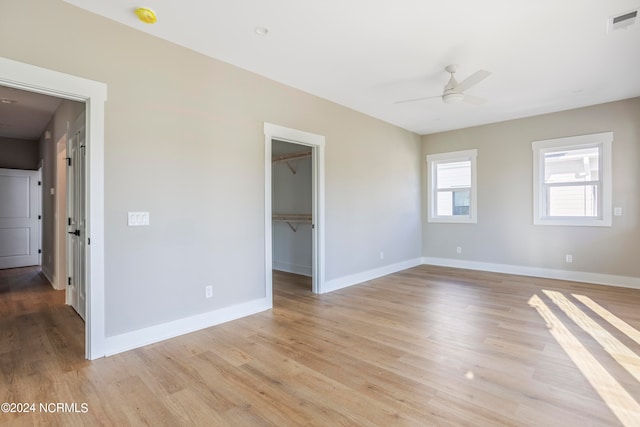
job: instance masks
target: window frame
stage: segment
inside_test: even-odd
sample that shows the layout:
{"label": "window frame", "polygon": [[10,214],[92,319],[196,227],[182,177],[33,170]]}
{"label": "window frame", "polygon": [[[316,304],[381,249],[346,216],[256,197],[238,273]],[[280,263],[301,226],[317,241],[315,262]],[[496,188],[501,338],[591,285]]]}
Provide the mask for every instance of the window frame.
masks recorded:
{"label": "window frame", "polygon": [[[533,160],[533,225],[582,226],[608,227],[612,225],[612,153],[613,131],[535,141],[532,142]],[[545,167],[544,154],[551,151],[584,149],[595,147],[600,147],[599,160],[599,176],[598,217],[546,216],[546,189],[549,185],[545,183]],[[588,182],[582,183],[578,182],[574,185],[588,185]]]}
{"label": "window frame", "polygon": [[[426,155],[427,167],[427,221],[431,223],[477,223],[477,149],[466,150],[451,152],[432,154]],[[470,203],[468,215],[454,215],[448,216],[436,215],[436,204],[434,198],[437,193],[437,182],[436,178],[437,164],[453,163],[463,161],[470,161],[470,176],[471,180],[470,191]]]}

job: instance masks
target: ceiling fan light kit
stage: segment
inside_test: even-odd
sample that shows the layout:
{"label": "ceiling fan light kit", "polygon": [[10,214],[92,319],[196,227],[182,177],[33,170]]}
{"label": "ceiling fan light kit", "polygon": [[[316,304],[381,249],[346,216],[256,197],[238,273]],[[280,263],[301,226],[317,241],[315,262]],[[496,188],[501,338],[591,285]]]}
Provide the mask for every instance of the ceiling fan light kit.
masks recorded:
{"label": "ceiling fan light kit", "polygon": [[449,94],[444,94],[442,97],[443,102],[449,104],[454,104],[462,102],[464,99],[464,94],[462,93],[447,93]]}

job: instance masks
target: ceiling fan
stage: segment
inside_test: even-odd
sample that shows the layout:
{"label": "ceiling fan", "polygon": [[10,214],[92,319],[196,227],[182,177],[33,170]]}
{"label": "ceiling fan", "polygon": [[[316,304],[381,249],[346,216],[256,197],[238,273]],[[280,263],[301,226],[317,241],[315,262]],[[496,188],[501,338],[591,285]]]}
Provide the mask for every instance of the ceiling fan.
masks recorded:
{"label": "ceiling fan", "polygon": [[483,98],[465,94],[464,92],[479,83],[491,74],[489,71],[484,70],[480,70],[471,75],[459,83],[457,81],[454,76],[457,70],[458,66],[457,64],[452,64],[445,67],[445,70],[451,74],[449,81],[444,87],[443,94],[441,95],[409,99],[394,102],[397,103],[404,103],[436,98],[441,98],[443,102],[450,104],[459,103],[463,101],[467,103],[479,105],[485,103],[486,99]]}

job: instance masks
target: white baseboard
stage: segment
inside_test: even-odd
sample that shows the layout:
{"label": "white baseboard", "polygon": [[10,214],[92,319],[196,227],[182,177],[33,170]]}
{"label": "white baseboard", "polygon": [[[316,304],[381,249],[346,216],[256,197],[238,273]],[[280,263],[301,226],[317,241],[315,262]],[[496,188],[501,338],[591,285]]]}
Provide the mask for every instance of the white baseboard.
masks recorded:
{"label": "white baseboard", "polygon": [[274,260],[272,269],[287,272],[306,276],[311,277],[312,275],[312,267],[308,266],[279,262]]}
{"label": "white baseboard", "polygon": [[424,257],[422,261],[423,264],[467,269],[537,277],[589,283],[603,285],[625,287],[629,288],[640,289],[640,278],[636,277],[622,276],[586,272],[561,270],[523,266],[482,262],[456,259]]}
{"label": "white baseboard", "polygon": [[106,337],[105,356],[109,356],[165,340],[247,316],[271,309],[267,297],[237,305],[223,308],[213,311],[157,325],[110,337]]}
{"label": "white baseboard", "polygon": [[410,268],[423,264],[422,258],[418,258],[409,260],[358,273],[326,281],[325,282],[322,287],[322,293],[330,292],[347,287],[390,274]]}

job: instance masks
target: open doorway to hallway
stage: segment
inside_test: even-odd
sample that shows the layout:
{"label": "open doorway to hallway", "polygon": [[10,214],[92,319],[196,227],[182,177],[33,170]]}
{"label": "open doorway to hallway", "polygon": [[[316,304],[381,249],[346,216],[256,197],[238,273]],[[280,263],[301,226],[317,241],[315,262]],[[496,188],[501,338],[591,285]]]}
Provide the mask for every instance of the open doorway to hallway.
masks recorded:
{"label": "open doorway to hallway", "polygon": [[[32,324],[39,315],[38,306],[46,311],[57,305],[64,311],[75,311],[84,319],[85,304],[80,296],[84,294],[84,282],[85,255],[73,250],[73,239],[78,237],[75,226],[78,217],[84,217],[84,196],[75,198],[66,196],[84,192],[86,177],[80,173],[85,170],[84,161],[79,155],[74,159],[67,152],[71,145],[79,150],[84,140],[79,137],[84,130],[85,103],[0,85],[0,98],[4,100],[0,105],[3,124],[0,128],[0,151],[2,178],[0,182],[0,231],[2,240],[0,258],[13,262],[0,265],[0,273],[3,278],[2,301],[8,311],[6,321],[17,322],[10,327],[21,329],[20,322]],[[81,320],[81,328],[75,331],[79,336],[66,336],[63,341],[71,340],[85,343],[84,324]],[[37,197],[32,196],[33,191],[26,183],[37,180]],[[22,297],[38,294],[32,305]],[[19,256],[32,252],[37,253],[37,257]],[[49,286],[48,292],[43,293],[42,284]],[[38,227],[26,227],[31,222],[37,223]],[[18,216],[25,218],[22,222],[17,221]],[[43,304],[39,297],[45,298],[47,303]],[[37,231],[39,238],[32,238]],[[73,159],[77,165],[73,169]],[[77,291],[82,285],[83,291]]]}
{"label": "open doorway to hallway", "polygon": [[104,204],[104,133],[105,119],[104,110],[107,97],[107,85],[100,82],[0,57],[0,86],[56,97],[66,100],[82,102],[86,107],[86,158],[85,162],[86,170],[85,216],[86,244],[84,277],[87,290],[86,306],[87,310],[85,332],[85,356],[90,360],[107,355],[107,341],[105,333],[105,317]]}

